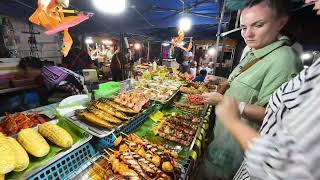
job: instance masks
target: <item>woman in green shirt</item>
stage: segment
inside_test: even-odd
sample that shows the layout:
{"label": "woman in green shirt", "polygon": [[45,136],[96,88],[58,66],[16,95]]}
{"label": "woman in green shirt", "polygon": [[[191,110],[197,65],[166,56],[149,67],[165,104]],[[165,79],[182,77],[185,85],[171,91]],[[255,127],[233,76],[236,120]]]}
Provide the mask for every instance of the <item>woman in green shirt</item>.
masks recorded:
{"label": "woman in green shirt", "polygon": [[[229,87],[223,96],[232,96],[240,102],[239,108],[243,116],[242,121],[247,123],[256,128],[258,128],[264,117],[265,106],[266,106],[272,93],[283,83],[295,76],[298,72],[302,70],[302,65],[292,48],[287,40],[278,40],[280,30],[284,27],[288,20],[286,8],[284,1],[274,0],[251,0],[246,5],[241,14],[240,21],[242,29],[241,34],[247,44],[251,49],[240,63],[231,74],[228,80]],[[217,120],[214,132],[214,139],[208,147],[198,171],[197,179],[230,179],[233,177],[243,161],[243,152],[240,147],[230,134],[224,128],[221,123]],[[223,95],[218,93],[210,93],[204,95],[205,99],[211,104],[216,105],[222,100]],[[257,109],[254,105],[261,106]]]}

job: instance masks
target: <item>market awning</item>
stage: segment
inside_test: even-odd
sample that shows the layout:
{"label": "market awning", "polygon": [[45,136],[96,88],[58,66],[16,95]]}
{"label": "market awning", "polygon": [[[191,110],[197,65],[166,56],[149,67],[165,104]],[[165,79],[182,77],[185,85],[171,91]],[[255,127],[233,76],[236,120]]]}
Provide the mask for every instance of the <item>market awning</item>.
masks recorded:
{"label": "market awning", "polygon": [[[97,11],[92,2],[92,0],[70,0],[70,8],[83,11],[94,12],[95,14],[93,18],[77,27],[75,28],[81,32],[117,32],[122,31],[129,32],[140,33],[161,38],[174,36],[177,32],[178,21],[183,15],[183,3],[179,0],[128,0],[128,6],[124,14],[113,16]],[[217,25],[219,21],[219,15],[222,5],[221,0],[184,0],[185,11],[187,12],[193,23],[193,28],[189,35],[192,36],[198,36],[202,33],[204,38],[209,34],[214,37],[216,33]],[[24,17],[26,21],[36,7],[36,0],[0,0],[0,14],[12,16]],[[229,22],[229,16],[227,16],[224,21]]]}

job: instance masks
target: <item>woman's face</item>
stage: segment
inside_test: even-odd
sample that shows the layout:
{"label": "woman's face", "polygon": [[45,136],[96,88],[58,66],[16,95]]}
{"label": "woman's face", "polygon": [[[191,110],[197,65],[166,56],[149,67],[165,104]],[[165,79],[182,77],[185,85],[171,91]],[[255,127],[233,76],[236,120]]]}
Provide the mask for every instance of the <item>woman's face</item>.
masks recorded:
{"label": "woman's face", "polygon": [[283,18],[277,17],[276,11],[268,7],[264,2],[259,4],[252,7],[244,9],[241,14],[240,21],[241,27],[242,29],[241,34],[245,41],[247,45],[251,48],[255,50],[260,49],[268,45],[277,40],[280,31],[287,22],[287,17],[281,17]]}

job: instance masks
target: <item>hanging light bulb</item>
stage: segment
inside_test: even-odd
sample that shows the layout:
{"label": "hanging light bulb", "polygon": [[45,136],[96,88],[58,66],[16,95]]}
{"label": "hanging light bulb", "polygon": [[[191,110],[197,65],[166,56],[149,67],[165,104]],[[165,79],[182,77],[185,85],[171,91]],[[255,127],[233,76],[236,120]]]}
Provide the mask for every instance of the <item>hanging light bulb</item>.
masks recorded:
{"label": "hanging light bulb", "polygon": [[85,39],[85,43],[88,44],[93,44],[93,40],[92,37],[88,37]]}
{"label": "hanging light bulb", "polygon": [[93,2],[97,9],[98,9],[104,12],[109,13],[116,14],[120,13],[124,11],[126,7],[126,0],[94,0]]}
{"label": "hanging light bulb", "polygon": [[186,16],[183,16],[179,21],[179,28],[184,31],[185,31],[185,32],[190,30],[192,25],[192,22],[190,18]]}

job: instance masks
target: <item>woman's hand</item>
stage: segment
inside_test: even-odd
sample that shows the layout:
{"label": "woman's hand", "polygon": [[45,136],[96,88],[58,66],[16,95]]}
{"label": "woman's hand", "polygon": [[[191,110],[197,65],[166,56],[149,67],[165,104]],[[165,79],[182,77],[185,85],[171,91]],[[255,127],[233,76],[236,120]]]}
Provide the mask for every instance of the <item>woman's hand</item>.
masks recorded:
{"label": "woman's hand", "polygon": [[227,97],[224,97],[220,104],[216,106],[215,111],[218,118],[220,120],[224,123],[226,122],[231,123],[229,122],[239,121],[240,119],[239,104],[234,98],[229,97],[225,96]]}
{"label": "woman's hand", "polygon": [[216,105],[220,103],[223,99],[224,96],[221,94],[217,92],[213,92],[211,93],[207,93],[202,95],[206,102],[212,105]]}

